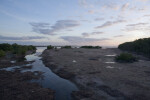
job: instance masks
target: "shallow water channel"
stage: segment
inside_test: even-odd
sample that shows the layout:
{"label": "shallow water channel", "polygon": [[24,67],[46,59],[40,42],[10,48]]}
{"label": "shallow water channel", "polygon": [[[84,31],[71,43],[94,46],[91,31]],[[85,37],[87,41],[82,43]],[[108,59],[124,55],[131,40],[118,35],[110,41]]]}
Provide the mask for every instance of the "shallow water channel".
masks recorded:
{"label": "shallow water channel", "polygon": [[[78,89],[75,84],[72,83],[72,82],[62,78],[58,76],[54,73],[52,72],[50,68],[46,67],[43,63],[40,56],[42,53],[46,48],[44,47],[37,47],[36,53],[29,55],[26,56],[27,61],[34,61],[31,65],[33,66],[32,69],[21,70],[23,71],[21,72],[32,71],[39,71],[43,72],[43,77],[38,80],[33,80],[33,82],[35,82],[39,83],[42,87],[47,88],[49,88],[55,91],[55,100],[72,100],[71,96],[71,92],[73,91],[77,91]],[[15,67],[11,67],[5,70],[13,70],[13,68],[18,68],[22,66],[13,66]]]}
{"label": "shallow water channel", "polygon": [[41,59],[40,61],[41,57],[39,57],[46,48],[44,47],[37,47],[37,50],[35,54],[29,55],[26,56],[27,61],[31,61],[35,60],[36,61],[32,63],[33,68],[28,71],[40,71],[44,72],[43,76],[44,76],[43,78],[37,81],[37,82],[45,88],[49,88],[55,91],[55,100],[71,100],[71,92],[74,91],[78,90],[78,87],[77,89],[76,85],[69,81],[58,76],[54,73],[47,67],[43,64],[42,60]]}

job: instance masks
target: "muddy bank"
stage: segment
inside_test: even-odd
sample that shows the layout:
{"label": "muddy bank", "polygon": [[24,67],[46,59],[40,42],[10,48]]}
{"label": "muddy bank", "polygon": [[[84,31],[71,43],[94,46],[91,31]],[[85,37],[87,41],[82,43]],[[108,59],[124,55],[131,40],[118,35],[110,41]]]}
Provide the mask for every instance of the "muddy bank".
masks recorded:
{"label": "muddy bank", "polygon": [[21,73],[19,70],[15,70],[14,72],[12,72],[1,70],[0,73],[0,80],[1,78],[0,87],[0,100],[53,100],[53,96],[54,92],[53,91],[49,89],[43,88],[36,83],[31,83],[28,81],[35,79],[39,79],[41,75],[40,72],[27,72]]}
{"label": "muddy bank", "polygon": [[43,59],[42,59],[44,64],[52,69],[52,71],[62,77],[70,80],[77,84],[77,85],[80,89],[80,91],[76,91],[72,94],[75,99],[98,100],[149,100],[150,96],[149,97],[150,91],[150,80],[149,76],[150,68],[150,61],[146,60],[143,56],[135,55],[139,57],[139,62],[129,63],[118,63],[114,61],[114,57],[122,52],[123,51],[121,51],[117,49],[78,49],[74,48],[76,49],[61,49],[57,51],[53,50],[45,50],[42,55]]}
{"label": "muddy bank", "polygon": [[32,51],[27,51],[26,54],[24,55],[19,55],[13,54],[9,52],[6,54],[6,56],[0,58],[0,68],[4,68],[8,67],[17,66],[25,64],[31,64],[33,61],[30,62],[25,60],[25,56],[26,55],[32,54],[36,52],[35,50],[30,50]]}
{"label": "muddy bank", "polygon": [[[1,58],[0,59],[0,80],[1,78],[0,87],[0,100],[54,100],[54,91],[50,89],[41,87],[38,83],[33,82],[33,80],[38,80],[42,78],[43,76],[43,72],[37,71],[32,72],[28,71],[23,72],[21,71],[32,69],[32,65],[31,64],[35,61],[18,60],[19,59],[23,57],[12,55],[14,56],[8,56]],[[32,54],[33,52],[34,51],[30,51],[26,53],[28,54]]]}

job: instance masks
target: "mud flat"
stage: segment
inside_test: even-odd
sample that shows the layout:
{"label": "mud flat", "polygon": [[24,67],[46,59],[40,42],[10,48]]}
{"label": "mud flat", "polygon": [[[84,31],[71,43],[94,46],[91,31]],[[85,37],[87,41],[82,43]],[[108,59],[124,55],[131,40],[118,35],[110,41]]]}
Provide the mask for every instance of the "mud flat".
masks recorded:
{"label": "mud flat", "polygon": [[[16,70],[13,72],[2,70],[0,72],[0,80],[1,78],[0,87],[0,100],[53,100],[53,96],[54,92],[53,91],[49,89],[43,88],[39,85],[36,83],[31,83],[28,81],[35,79],[39,79],[40,75],[40,72],[27,72],[22,73],[18,70]],[[34,74],[36,73],[36,75]]]}
{"label": "mud flat", "polygon": [[57,50],[45,50],[42,55],[43,59],[42,59],[44,64],[48,67],[55,73],[61,77],[68,79],[75,83],[79,87],[80,91],[74,91],[72,94],[75,100],[81,100],[79,99],[88,100],[149,100],[150,98],[150,66],[150,61],[142,56],[137,55],[135,55],[139,57],[139,61],[138,62],[130,63],[118,63],[114,61],[114,57],[122,52],[118,49],[87,49],[75,48],[73,49],[62,49],[55,51]]}
{"label": "mud flat", "polygon": [[[27,70],[32,68],[32,65],[33,61],[29,61],[21,60],[18,61],[19,58],[10,58],[4,57],[0,59],[0,80],[1,78],[0,85],[0,100],[54,100],[54,91],[50,89],[46,88],[44,88],[37,83],[33,82],[33,80],[37,80],[41,78],[43,73],[39,71],[32,71],[34,72],[28,71],[22,72],[23,70]],[[32,53],[27,53],[30,54]]]}
{"label": "mud flat", "polygon": [[[16,55],[11,53],[7,53],[6,56],[0,58],[0,68],[5,68],[13,66],[17,66],[25,64],[30,64],[34,61],[25,61],[24,57],[26,56],[24,55]],[[26,54],[27,55],[31,54],[37,51],[33,50],[31,51],[27,51]]]}

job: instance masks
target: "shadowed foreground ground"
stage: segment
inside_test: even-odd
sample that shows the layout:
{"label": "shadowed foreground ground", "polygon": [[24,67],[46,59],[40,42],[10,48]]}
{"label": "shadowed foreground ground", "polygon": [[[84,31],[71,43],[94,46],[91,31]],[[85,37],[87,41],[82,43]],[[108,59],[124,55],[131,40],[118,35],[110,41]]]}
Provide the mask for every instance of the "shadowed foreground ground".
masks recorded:
{"label": "shadowed foreground ground", "polygon": [[145,58],[141,56],[137,56],[140,58],[139,62],[129,63],[114,63],[114,56],[109,56],[112,55],[117,55],[121,53],[121,51],[117,49],[79,49],[75,48],[77,49],[61,49],[57,51],[53,50],[45,50],[42,55],[43,57],[43,61],[46,66],[51,68],[53,72],[64,78],[68,79],[72,81],[77,84],[77,85],[80,89],[80,91],[76,91],[72,93],[75,99],[94,100],[149,100],[150,98],[150,77],[150,61],[149,61]]}
{"label": "shadowed foreground ground", "polygon": [[[41,78],[42,76],[42,72],[37,71],[31,72],[30,71],[24,72],[20,72],[25,69],[30,69],[32,68],[32,64],[31,66],[27,66],[24,64],[30,64],[34,62],[32,60],[31,62],[25,61],[18,61],[19,57],[18,59],[14,58],[10,58],[4,57],[2,58],[0,58],[0,100],[54,100],[54,91],[47,88],[42,88],[38,83],[30,82],[32,80],[36,80]],[[18,68],[14,68],[14,70],[10,71],[6,71],[5,68],[11,68],[15,66],[21,66]],[[15,63],[11,63],[12,60],[16,61]]]}
{"label": "shadowed foreground ground", "polygon": [[12,72],[4,71],[0,71],[0,80],[1,78],[0,87],[0,100],[53,100],[53,91],[52,91],[49,89],[43,88],[36,83],[29,83],[28,81],[33,79],[37,79],[40,77],[37,75],[33,75],[35,74],[31,72],[27,72],[23,73],[23,74],[18,71]]}

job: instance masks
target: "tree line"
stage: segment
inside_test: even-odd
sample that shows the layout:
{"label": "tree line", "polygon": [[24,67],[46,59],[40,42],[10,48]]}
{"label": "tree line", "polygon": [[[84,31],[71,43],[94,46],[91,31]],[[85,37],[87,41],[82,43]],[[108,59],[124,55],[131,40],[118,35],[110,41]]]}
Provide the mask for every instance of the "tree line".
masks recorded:
{"label": "tree line", "polygon": [[5,56],[7,52],[10,52],[14,54],[21,55],[25,55],[26,52],[32,50],[36,50],[36,47],[31,45],[25,46],[27,45],[19,45],[15,43],[11,45],[12,44],[4,43],[2,44],[0,44],[0,57]]}
{"label": "tree line", "polygon": [[121,44],[117,47],[122,50],[133,52],[137,53],[138,54],[142,54],[148,57],[150,57],[150,38],[141,38],[143,39],[139,39],[131,42],[126,42],[122,44]]}

